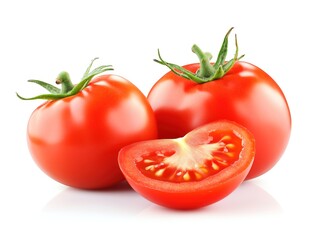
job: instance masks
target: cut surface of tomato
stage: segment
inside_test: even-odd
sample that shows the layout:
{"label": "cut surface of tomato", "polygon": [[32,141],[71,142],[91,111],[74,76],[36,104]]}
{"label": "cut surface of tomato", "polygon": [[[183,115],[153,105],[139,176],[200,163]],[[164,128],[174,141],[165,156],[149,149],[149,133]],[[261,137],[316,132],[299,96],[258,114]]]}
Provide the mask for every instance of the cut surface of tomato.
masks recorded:
{"label": "cut surface of tomato", "polygon": [[243,127],[233,122],[227,121],[218,121],[198,128],[190,132],[181,138],[175,139],[164,139],[138,142],[123,148],[119,154],[119,164],[122,171],[127,180],[134,189],[149,200],[163,206],[174,208],[187,209],[196,208],[208,205],[217,201],[225,197],[238,187],[240,183],[244,180],[249,171],[252,164],[255,153],[255,144],[253,136]]}
{"label": "cut surface of tomato", "polygon": [[199,181],[217,173],[234,163],[239,157],[240,151],[242,148],[242,143],[240,137],[233,132],[229,131],[215,131],[208,135],[208,141],[198,145],[192,145],[186,142],[186,138],[181,138],[172,140],[176,142],[176,150],[172,151],[160,150],[148,153],[139,157],[136,161],[137,168],[147,177],[164,181],[180,183],[180,182]]}

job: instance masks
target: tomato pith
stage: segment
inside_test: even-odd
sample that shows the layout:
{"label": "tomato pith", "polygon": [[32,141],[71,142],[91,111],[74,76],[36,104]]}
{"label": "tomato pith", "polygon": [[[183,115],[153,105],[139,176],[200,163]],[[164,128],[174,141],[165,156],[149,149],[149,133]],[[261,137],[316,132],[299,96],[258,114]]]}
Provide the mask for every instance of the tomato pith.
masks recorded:
{"label": "tomato pith", "polygon": [[176,139],[177,145],[176,151],[156,151],[142,156],[136,160],[136,165],[142,173],[148,177],[160,180],[179,183],[180,182],[199,181],[219,172],[230,165],[239,158],[240,151],[242,147],[240,138],[232,131],[217,131],[209,134],[209,136],[213,136],[209,142],[195,146],[191,146],[182,138]]}
{"label": "tomato pith", "polygon": [[243,127],[233,122],[227,121],[219,121],[204,125],[190,132],[181,138],[175,139],[161,139],[138,142],[127,146],[121,149],[118,159],[120,168],[129,184],[138,192],[143,196],[153,202],[166,207],[181,209],[191,209],[206,206],[220,200],[225,197],[237,188],[247,175],[252,165],[255,153],[255,146],[254,137]]}

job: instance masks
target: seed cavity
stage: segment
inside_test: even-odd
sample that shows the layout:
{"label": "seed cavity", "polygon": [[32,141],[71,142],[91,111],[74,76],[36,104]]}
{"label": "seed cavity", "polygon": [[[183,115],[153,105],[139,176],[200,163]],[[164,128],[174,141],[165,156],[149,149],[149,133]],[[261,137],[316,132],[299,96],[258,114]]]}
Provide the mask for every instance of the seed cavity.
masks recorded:
{"label": "seed cavity", "polygon": [[241,141],[233,132],[228,132],[225,134],[224,132],[215,138],[211,137],[209,142],[194,146],[189,145],[183,138],[175,140],[179,146],[176,150],[166,151],[162,149],[155,152],[145,154],[140,157],[136,158],[136,163],[144,174],[149,177],[159,180],[181,183],[180,182],[186,182],[199,181],[217,173],[221,171],[226,167],[231,165],[235,161],[237,160],[240,153],[240,148],[239,148]]}

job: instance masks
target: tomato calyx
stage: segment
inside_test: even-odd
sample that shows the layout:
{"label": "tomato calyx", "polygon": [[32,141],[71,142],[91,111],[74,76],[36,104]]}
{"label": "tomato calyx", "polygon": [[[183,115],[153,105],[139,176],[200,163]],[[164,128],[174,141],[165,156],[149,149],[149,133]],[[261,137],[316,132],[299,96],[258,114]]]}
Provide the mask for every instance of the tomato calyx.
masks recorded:
{"label": "tomato calyx", "polygon": [[44,82],[40,80],[36,80],[32,79],[27,81],[30,82],[35,83],[49,91],[49,94],[43,94],[28,98],[23,97],[17,93],[16,94],[20,99],[25,100],[33,100],[37,99],[52,100],[56,100],[68,97],[76,94],[85,88],[90,82],[93,78],[95,76],[106,71],[113,70],[112,65],[103,65],[96,68],[91,71],[91,68],[95,60],[99,58],[94,58],[86,70],[81,80],[78,84],[74,85],[71,81],[70,77],[68,73],[64,71],[59,74],[56,80],[56,84],[61,84],[61,89],[48,83]]}
{"label": "tomato calyx", "polygon": [[193,81],[200,84],[208,82],[222,78],[233,66],[237,60],[238,61],[245,56],[244,55],[238,56],[238,50],[237,35],[235,35],[235,43],[236,49],[235,53],[234,58],[228,61],[225,61],[226,59],[228,48],[228,37],[233,28],[233,27],[226,33],[216,61],[214,64],[209,63],[212,58],[212,54],[208,52],[203,52],[195,43],[192,47],[192,51],[198,56],[200,63],[200,68],[194,73],[178,65],[164,61],[160,54],[160,52],[158,49],[158,54],[159,60],[155,59],[153,60],[160,64],[167,66],[171,71],[177,75],[182,77]]}

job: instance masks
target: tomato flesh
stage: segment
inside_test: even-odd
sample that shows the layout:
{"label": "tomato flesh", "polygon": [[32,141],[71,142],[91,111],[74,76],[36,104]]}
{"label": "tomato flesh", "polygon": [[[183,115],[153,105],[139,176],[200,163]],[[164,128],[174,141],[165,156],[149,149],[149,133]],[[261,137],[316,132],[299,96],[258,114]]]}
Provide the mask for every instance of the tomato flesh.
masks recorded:
{"label": "tomato flesh", "polygon": [[192,146],[187,143],[184,138],[176,139],[177,145],[176,151],[157,151],[143,155],[138,159],[136,159],[136,163],[137,167],[145,176],[159,180],[179,183],[182,182],[199,181],[219,172],[230,165],[239,158],[240,151],[242,148],[241,140],[234,132],[228,131],[217,131],[209,134],[209,136],[214,135],[208,143]]}
{"label": "tomato flesh", "polygon": [[248,130],[233,122],[227,121],[217,121],[200,127],[190,132],[181,138],[173,139],[161,139],[138,142],[127,146],[121,149],[118,159],[120,168],[129,184],[138,192],[143,196],[153,202],[166,207],[182,209],[188,209],[206,206],[220,200],[225,197],[237,188],[247,175],[252,165],[255,154],[255,143],[253,135]]}

